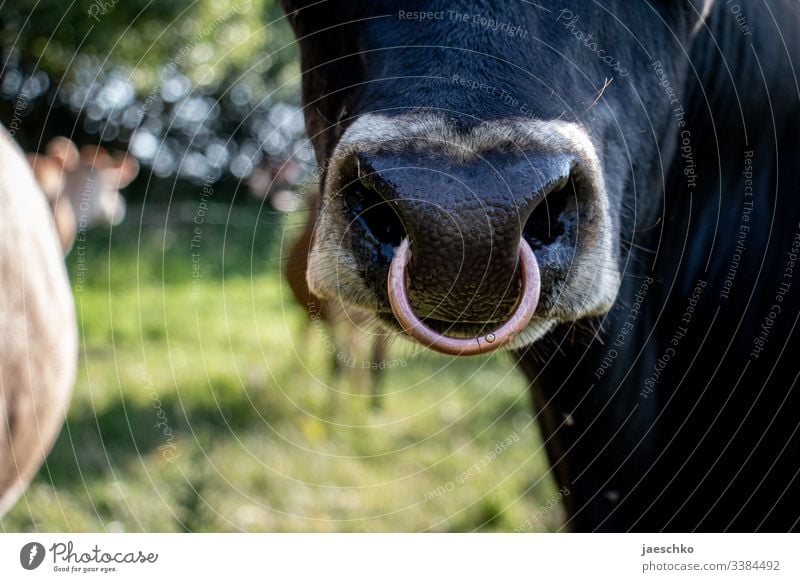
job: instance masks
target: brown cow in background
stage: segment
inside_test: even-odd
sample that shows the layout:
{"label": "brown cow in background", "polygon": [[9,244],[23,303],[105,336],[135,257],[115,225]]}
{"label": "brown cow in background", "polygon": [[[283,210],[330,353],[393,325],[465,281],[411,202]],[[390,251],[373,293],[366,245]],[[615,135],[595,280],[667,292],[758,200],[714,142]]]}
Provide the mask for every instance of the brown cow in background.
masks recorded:
{"label": "brown cow in background", "polygon": [[320,209],[320,200],[318,194],[311,194],[308,200],[308,214],[303,229],[284,254],[282,260],[284,277],[297,303],[307,311],[310,319],[304,333],[306,337],[313,324],[318,323],[322,326],[332,349],[331,358],[331,383],[338,382],[347,368],[361,368],[367,364],[370,377],[369,386],[372,408],[380,408],[382,401],[381,386],[382,370],[379,366],[384,362],[387,350],[387,338],[382,332],[376,332],[367,338],[368,344],[367,351],[369,359],[356,363],[356,353],[360,353],[359,346],[363,328],[367,321],[357,312],[352,311],[345,312],[338,303],[320,298],[310,290],[306,278],[309,254]]}
{"label": "brown cow in background", "polygon": [[54,212],[56,229],[65,253],[70,251],[78,229],[101,224],[117,225],[124,219],[126,208],[125,201],[118,190],[131,182],[138,172],[138,165],[134,158],[118,154],[112,155],[102,147],[85,145],[79,149],[72,141],[64,137],[56,137],[49,142],[44,154],[28,154],[28,160],[41,187]]}

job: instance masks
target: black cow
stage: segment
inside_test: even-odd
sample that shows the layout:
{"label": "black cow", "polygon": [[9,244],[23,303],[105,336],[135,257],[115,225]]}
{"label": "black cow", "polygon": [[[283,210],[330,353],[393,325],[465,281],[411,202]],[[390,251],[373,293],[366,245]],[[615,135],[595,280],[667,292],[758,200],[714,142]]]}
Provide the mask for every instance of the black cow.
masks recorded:
{"label": "black cow", "polygon": [[793,0],[730,2],[715,0],[456,1],[398,2],[379,0],[344,2],[283,0],[300,45],[306,125],[324,172],[325,202],[311,254],[308,277],[314,293],[368,309],[387,325],[400,330],[387,294],[388,267],[402,239],[409,238],[408,295],[414,310],[433,331],[455,337],[481,336],[507,318],[520,293],[517,262],[521,236],[534,251],[539,266],[541,295],[534,317],[509,345],[531,382],[538,417],[558,484],[567,487],[567,528],[584,531],[671,530],[797,530],[800,517],[800,408],[797,322],[800,302],[800,162],[798,78],[800,10]]}

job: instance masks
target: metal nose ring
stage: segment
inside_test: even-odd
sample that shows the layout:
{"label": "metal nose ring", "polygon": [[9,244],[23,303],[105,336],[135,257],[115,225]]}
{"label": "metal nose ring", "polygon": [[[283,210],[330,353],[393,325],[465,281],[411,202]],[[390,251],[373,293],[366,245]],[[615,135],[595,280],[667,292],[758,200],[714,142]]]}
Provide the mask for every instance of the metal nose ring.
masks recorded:
{"label": "metal nose ring", "polygon": [[540,292],[540,275],[537,260],[531,248],[524,238],[520,238],[519,251],[521,270],[521,292],[514,310],[510,317],[496,329],[472,338],[460,338],[444,335],[427,326],[414,312],[408,297],[406,282],[408,266],[411,254],[408,238],[404,238],[396,250],[390,266],[388,278],[388,294],[391,307],[395,317],[407,334],[426,346],[438,352],[453,355],[474,355],[486,353],[496,350],[514,339],[530,322],[538,303]]}

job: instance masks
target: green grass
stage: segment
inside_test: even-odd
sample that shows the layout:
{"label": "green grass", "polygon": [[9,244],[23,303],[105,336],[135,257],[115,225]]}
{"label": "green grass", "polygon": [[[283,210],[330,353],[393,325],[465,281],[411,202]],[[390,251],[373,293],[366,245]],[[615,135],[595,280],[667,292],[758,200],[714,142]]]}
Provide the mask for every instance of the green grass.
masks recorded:
{"label": "green grass", "polygon": [[[277,269],[281,241],[295,230],[293,223],[258,211],[258,206],[211,207],[202,224],[198,260],[200,279],[192,279],[193,208],[173,209],[169,216],[147,212],[141,230],[139,210],[131,209],[128,220],[112,232],[90,231],[85,245],[82,283],[78,279],[78,252],[69,258],[81,336],[80,368],[67,422],[47,462],[23,498],[0,522],[0,531],[513,531],[529,520],[533,531],[557,529],[563,516],[560,508],[542,509],[557,496],[532,415],[526,384],[505,356],[458,360],[417,351],[408,342],[393,343],[388,358],[406,364],[384,372],[382,408],[371,406],[368,370],[350,369],[335,380],[319,329],[309,328],[305,314],[291,302]],[[363,347],[336,346],[359,361],[368,357]],[[503,441],[510,445],[487,457]]]}

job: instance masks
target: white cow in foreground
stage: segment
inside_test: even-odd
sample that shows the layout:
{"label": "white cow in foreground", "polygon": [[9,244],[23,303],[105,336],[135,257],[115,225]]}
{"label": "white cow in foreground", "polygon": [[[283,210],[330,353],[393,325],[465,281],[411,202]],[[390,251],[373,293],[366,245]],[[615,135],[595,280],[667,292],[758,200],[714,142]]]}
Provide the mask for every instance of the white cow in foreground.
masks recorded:
{"label": "white cow in foreground", "polygon": [[3,289],[0,298],[0,515],[6,512],[19,498],[49,452],[64,421],[75,378],[77,357],[77,329],[74,306],[63,258],[72,246],[78,229],[97,223],[116,224],[124,217],[125,205],[117,190],[136,176],[139,167],[128,158],[112,157],[104,149],[88,146],[79,151],[67,138],[57,138],[49,143],[45,154],[26,156],[4,128],[0,127],[0,285]]}
{"label": "white cow in foreground", "polygon": [[77,355],[77,330],[72,296],[52,213],[23,153],[5,129],[0,128],[0,277],[3,297],[0,301],[0,515],[13,505],[37,470],[51,447],[62,425],[75,378]]}

